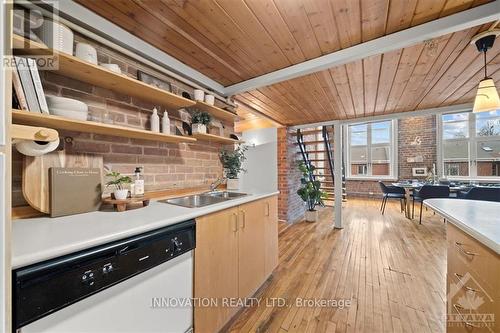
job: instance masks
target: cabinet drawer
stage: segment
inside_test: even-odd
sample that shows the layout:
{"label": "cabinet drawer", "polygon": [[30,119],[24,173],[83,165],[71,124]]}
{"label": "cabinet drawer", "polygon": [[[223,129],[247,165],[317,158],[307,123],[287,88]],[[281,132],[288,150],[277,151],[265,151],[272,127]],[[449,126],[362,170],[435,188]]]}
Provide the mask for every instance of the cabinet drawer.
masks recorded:
{"label": "cabinet drawer", "polygon": [[[479,279],[483,288],[494,291],[496,296],[500,295],[499,285],[500,267],[500,259],[498,255],[477,241],[454,226],[448,223],[447,229],[448,249],[448,261],[455,269],[459,269],[464,273],[469,272]],[[457,273],[462,274],[459,270]]]}

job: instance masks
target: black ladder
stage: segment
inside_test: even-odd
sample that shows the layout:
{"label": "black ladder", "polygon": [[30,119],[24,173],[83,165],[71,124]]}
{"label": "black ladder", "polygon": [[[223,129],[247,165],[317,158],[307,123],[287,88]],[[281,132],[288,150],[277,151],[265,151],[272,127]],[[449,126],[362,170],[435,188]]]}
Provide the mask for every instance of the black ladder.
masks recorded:
{"label": "black ladder", "polygon": [[309,158],[309,155],[307,151],[304,143],[303,134],[302,134],[300,129],[297,129],[297,141],[302,157],[304,163],[308,171],[309,180],[314,182],[316,179],[312,169],[312,164]]}

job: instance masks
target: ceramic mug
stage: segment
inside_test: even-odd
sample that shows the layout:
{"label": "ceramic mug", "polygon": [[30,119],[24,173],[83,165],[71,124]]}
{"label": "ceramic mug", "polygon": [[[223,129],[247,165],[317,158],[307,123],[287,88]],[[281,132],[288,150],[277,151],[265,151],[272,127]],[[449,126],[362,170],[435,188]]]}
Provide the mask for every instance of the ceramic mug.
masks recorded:
{"label": "ceramic mug", "polygon": [[209,104],[210,105],[214,105],[215,99],[214,95],[207,94],[206,96],[205,94],[205,103]]}
{"label": "ceramic mug", "polygon": [[194,92],[194,99],[197,101],[202,101],[203,103],[204,99],[204,91],[199,89],[195,89]]}
{"label": "ceramic mug", "polygon": [[77,43],[76,47],[75,56],[80,59],[96,65],[98,64],[97,57],[97,53],[96,49],[92,46],[88,44],[84,43]]}

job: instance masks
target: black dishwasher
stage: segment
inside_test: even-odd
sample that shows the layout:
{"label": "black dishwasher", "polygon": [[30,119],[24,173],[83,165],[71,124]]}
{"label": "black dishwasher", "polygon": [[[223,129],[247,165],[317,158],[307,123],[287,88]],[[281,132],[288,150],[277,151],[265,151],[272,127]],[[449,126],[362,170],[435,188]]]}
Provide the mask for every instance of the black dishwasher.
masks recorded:
{"label": "black dishwasher", "polygon": [[194,249],[195,245],[195,220],[189,220],[122,240],[95,247],[18,269],[13,271],[13,328],[17,329],[98,292],[114,285]]}

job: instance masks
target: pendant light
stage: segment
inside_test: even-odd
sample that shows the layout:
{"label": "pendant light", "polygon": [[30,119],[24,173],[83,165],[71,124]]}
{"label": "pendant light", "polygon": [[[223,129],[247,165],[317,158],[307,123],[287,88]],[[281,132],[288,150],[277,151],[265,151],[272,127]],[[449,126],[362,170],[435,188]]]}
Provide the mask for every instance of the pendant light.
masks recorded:
{"label": "pendant light", "polygon": [[486,53],[493,45],[496,37],[499,33],[498,29],[497,30],[486,31],[474,37],[472,41],[476,46],[479,52],[482,52],[484,56],[484,73],[485,77],[479,83],[473,108],[473,112],[485,112],[500,109],[500,99],[494,82],[492,78],[488,77],[487,72],[487,64]]}

